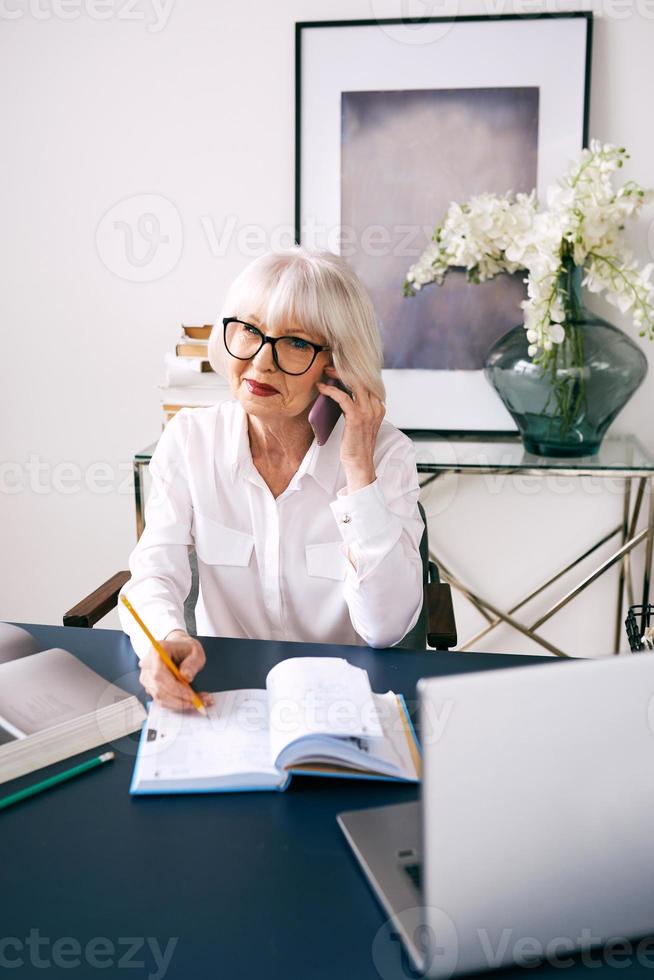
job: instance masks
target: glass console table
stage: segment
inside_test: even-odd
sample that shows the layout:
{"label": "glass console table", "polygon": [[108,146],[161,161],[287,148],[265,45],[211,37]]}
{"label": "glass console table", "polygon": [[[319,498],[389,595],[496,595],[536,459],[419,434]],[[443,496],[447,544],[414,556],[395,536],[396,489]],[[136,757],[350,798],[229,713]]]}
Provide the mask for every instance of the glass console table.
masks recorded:
{"label": "glass console table", "polygon": [[[629,606],[636,603],[629,559],[631,550],[644,543],[645,555],[641,597],[643,611],[641,634],[645,628],[645,611],[649,601],[654,535],[654,464],[636,438],[630,435],[606,436],[597,455],[571,459],[535,456],[526,451],[517,432],[477,432],[404,430],[415,442],[418,473],[426,478],[420,482],[423,489],[446,474],[456,473],[470,476],[512,474],[541,477],[554,476],[614,478],[622,481],[622,519],[618,525],[607,529],[593,545],[506,610],[501,609],[459,579],[430,545],[430,557],[437,564],[442,580],[447,582],[476,607],[487,622],[482,629],[453,649],[458,650],[474,649],[477,641],[503,622],[542,646],[551,654],[562,657],[570,656],[537,632],[540,627],[615,564],[620,563],[616,605],[614,652],[619,653],[622,629],[625,587]],[[533,621],[524,621],[516,615],[523,606],[613,538],[617,538],[615,551]],[[156,442],[134,456],[134,477],[137,537],[144,527],[145,475]],[[637,532],[643,501],[647,490],[649,494],[646,526]]]}

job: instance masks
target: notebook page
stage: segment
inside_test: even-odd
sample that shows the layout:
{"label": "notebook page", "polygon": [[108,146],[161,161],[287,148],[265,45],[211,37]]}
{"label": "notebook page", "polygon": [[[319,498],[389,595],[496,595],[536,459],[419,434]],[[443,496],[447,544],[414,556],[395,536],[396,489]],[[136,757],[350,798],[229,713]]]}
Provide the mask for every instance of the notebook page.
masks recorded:
{"label": "notebook page", "polygon": [[139,754],[136,782],[203,781],[207,779],[247,774],[279,775],[278,771],[270,762],[267,713],[267,696],[265,691],[253,689],[213,693],[214,704],[207,707],[207,715],[203,716],[197,711],[178,711],[166,708],[155,702],[151,704],[148,716],[146,739]]}
{"label": "notebook page", "polygon": [[390,691],[385,694],[373,694],[384,732],[384,739],[352,738],[331,738],[327,736],[309,737],[286,747],[277,760],[278,765],[296,771],[336,771],[343,766],[374,773],[416,780],[419,775],[411,745],[413,738],[410,734],[401,703],[397,695]]}
{"label": "notebook page", "polygon": [[344,658],[314,657],[296,657],[281,661],[269,671],[266,681],[269,703],[270,747],[273,761],[285,747],[292,742],[308,736],[325,735],[347,738],[383,738],[383,732],[366,670],[350,665]]}

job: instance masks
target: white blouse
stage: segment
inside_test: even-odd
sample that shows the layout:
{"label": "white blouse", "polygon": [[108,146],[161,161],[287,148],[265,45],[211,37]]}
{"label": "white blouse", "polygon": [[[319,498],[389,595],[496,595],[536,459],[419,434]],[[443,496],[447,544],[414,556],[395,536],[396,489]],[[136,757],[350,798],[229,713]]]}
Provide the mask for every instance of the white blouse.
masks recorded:
{"label": "white blouse", "polygon": [[[129,560],[131,578],[122,589],[155,637],[163,640],[172,629],[185,629],[183,606],[192,586],[188,550],[194,544],[198,560],[199,592],[196,608],[197,634],[202,635],[389,647],[399,642],[418,620],[423,602],[422,566],[419,545],[424,525],[417,506],[419,486],[413,441],[384,419],[379,430],[374,455],[376,481],[348,495],[339,454],[345,420],[343,414],[323,447],[314,440],[285,491],[276,500],[252,462],[246,413],[239,401],[231,399],[210,407],[180,410],[165,427],[149,465],[152,483],[145,510],[145,528]],[[149,648],[149,642],[123,604],[118,603],[121,624],[140,658]]]}

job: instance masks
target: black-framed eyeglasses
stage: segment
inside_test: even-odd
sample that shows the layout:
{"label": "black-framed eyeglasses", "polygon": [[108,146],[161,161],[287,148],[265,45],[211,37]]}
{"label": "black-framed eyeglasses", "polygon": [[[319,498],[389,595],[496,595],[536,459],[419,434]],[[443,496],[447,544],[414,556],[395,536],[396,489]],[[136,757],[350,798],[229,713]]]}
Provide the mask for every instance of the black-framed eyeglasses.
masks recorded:
{"label": "black-framed eyeglasses", "polygon": [[266,335],[257,327],[236,317],[223,317],[225,347],[230,355],[240,360],[249,360],[259,352],[265,343],[271,343],[275,365],[285,374],[300,375],[309,370],[318,354],[323,351],[329,351],[331,347],[311,342],[303,338],[293,336],[271,337]]}

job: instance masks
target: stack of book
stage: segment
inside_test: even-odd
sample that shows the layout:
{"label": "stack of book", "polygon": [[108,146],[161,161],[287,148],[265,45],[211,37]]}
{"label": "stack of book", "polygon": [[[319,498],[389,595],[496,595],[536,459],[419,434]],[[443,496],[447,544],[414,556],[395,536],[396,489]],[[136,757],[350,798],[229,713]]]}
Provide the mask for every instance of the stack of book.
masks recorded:
{"label": "stack of book", "polygon": [[59,648],[42,650],[28,632],[12,624],[0,623],[0,784],[141,729],[146,713],[138,698],[103,678],[69,652]]}
{"label": "stack of book", "polygon": [[166,353],[165,358],[166,379],[164,384],[160,386],[164,426],[182,407],[201,407],[211,405],[231,397],[231,391],[226,380],[214,372],[208,359],[208,342],[212,328],[211,324],[197,326],[182,324],[182,334],[175,348],[175,353]]}

